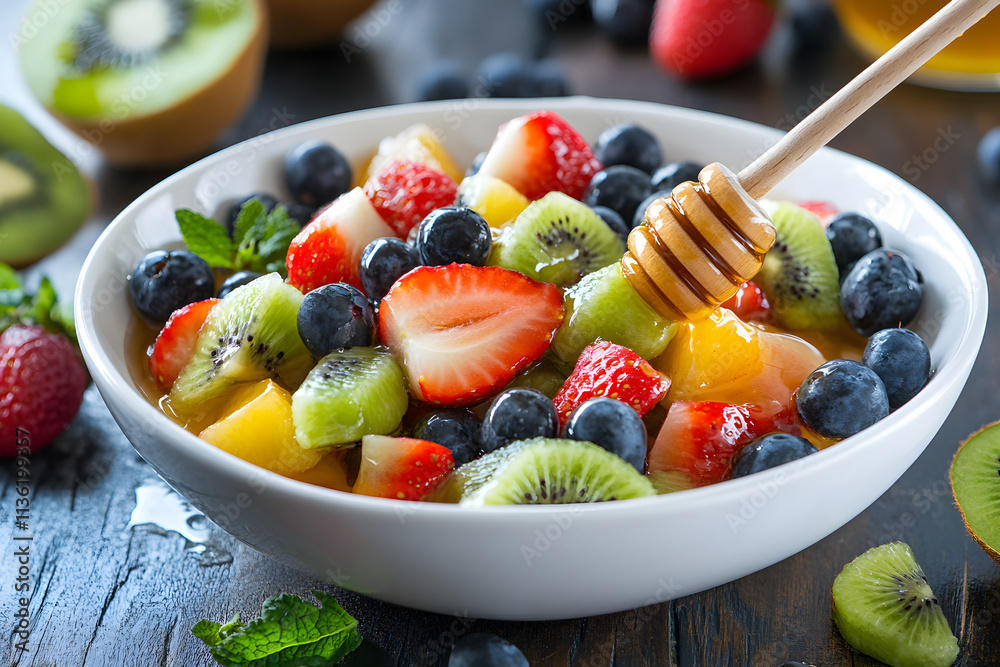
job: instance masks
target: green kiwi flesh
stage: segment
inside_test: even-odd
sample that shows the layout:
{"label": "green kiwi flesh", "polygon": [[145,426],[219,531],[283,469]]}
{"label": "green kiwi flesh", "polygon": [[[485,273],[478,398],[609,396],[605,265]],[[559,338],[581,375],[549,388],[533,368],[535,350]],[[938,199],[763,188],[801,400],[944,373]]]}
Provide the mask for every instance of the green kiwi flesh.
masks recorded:
{"label": "green kiwi flesh", "polygon": [[84,222],[92,208],[91,195],[87,184],[73,163],[55,148],[17,112],[0,104],[0,261],[18,267],[29,264],[62,245]]}
{"label": "green kiwi flesh", "polygon": [[321,447],[349,445],[368,435],[384,435],[392,433],[400,424],[408,406],[408,396],[402,369],[386,349],[360,347],[335,351],[321,359],[292,397],[292,412],[297,442],[303,447],[309,449]]}
{"label": "green kiwi flesh", "polygon": [[261,277],[231,292],[211,311],[199,335],[192,357],[172,387],[170,394],[171,405],[183,411],[194,408],[204,401],[223,395],[233,383],[264,379],[299,364],[310,357],[297,331],[297,311],[304,297],[301,292],[283,281],[279,274],[273,273]]}
{"label": "green kiwi flesh", "polygon": [[762,268],[754,280],[765,293],[779,324],[789,329],[831,329],[839,327],[843,320],[839,298],[839,274],[833,252],[822,225],[814,214],[789,202],[780,202],[770,208],[769,212],[776,231],[775,243],[766,255]]}
{"label": "green kiwi flesh", "polygon": [[626,248],[619,236],[588,206],[560,192],[550,192],[541,199],[530,204],[501,235],[497,241],[490,260],[491,264],[518,271],[534,279],[564,287],[577,283],[582,277],[621,259]]}
{"label": "green kiwi flesh", "polygon": [[894,542],[870,549],[847,565],[833,583],[833,618],[842,636],[855,649],[895,667],[946,667],[953,664],[958,654],[958,643],[948,624],[943,612],[909,546],[901,542]]}
{"label": "green kiwi flesh", "polygon": [[971,535],[994,561],[1000,564],[1000,423],[995,423],[984,428],[970,437],[958,450],[951,465],[950,476],[953,492],[967,529]]}
{"label": "green kiwi flesh", "polygon": [[512,443],[461,466],[456,474],[462,486],[461,505],[558,504],[595,502],[653,496],[655,492],[649,480],[621,458],[590,442],[548,438],[537,438]]}

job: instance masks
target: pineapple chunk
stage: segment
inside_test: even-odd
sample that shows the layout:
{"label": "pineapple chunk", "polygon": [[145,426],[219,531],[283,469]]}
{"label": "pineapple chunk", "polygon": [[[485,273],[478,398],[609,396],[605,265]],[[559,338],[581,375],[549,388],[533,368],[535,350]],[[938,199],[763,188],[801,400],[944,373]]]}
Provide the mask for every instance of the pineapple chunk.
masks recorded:
{"label": "pineapple chunk", "polygon": [[372,158],[367,170],[368,179],[373,177],[393,160],[411,161],[420,163],[443,172],[453,179],[456,183],[461,181],[464,173],[444,147],[434,130],[424,124],[415,124],[397,135],[384,138],[379,145],[378,153]]}

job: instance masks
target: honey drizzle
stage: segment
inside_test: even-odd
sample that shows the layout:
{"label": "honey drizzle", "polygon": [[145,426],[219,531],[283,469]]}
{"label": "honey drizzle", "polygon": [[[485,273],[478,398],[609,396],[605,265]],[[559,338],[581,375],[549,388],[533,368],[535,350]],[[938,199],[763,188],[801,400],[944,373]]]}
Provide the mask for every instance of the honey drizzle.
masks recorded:
{"label": "honey drizzle", "polygon": [[[706,183],[699,183],[695,185],[694,190],[721,223],[729,230],[731,234],[758,262],[762,262],[765,252],[761,252],[755,243],[749,239],[730,216],[714,199]],[[738,285],[747,280],[752,276],[744,278],[739,276],[733,272],[733,276],[737,279],[732,282]]]}

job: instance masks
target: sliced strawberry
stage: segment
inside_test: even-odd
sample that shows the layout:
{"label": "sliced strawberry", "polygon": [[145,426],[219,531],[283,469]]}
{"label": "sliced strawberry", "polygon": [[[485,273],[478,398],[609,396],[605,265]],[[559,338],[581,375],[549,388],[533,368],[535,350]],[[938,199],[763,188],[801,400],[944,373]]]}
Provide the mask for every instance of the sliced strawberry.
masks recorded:
{"label": "sliced strawberry", "polygon": [[479,173],[495,177],[507,182],[528,198],[536,201],[551,191],[559,191],[580,200],[593,175],[603,168],[582,136],[560,116],[550,111],[539,111],[512,120],[501,126],[495,139],[480,168]]}
{"label": "sliced strawberry", "polygon": [[454,459],[450,450],[438,444],[416,438],[369,435],[362,438],[361,464],[353,492],[362,495],[408,500],[420,500],[436,488],[450,473],[454,467]]}
{"label": "sliced strawberry", "polygon": [[173,312],[157,337],[148,360],[148,364],[153,378],[159,388],[168,391],[192,357],[199,333],[206,319],[220,299],[211,298],[187,305]]}
{"label": "sliced strawberry", "polygon": [[720,305],[730,310],[744,321],[774,322],[774,318],[767,297],[756,283],[749,281],[742,284],[735,295]]}
{"label": "sliced strawberry", "polygon": [[422,221],[425,216],[435,209],[455,204],[458,186],[448,175],[441,171],[420,163],[395,160],[367,181],[364,187],[365,193],[385,222],[394,229],[397,236],[405,240],[412,229]]}
{"label": "sliced strawberry", "polygon": [[602,396],[615,399],[631,405],[640,416],[644,416],[655,404],[665,396],[670,386],[670,380],[656,370],[645,360],[627,348],[607,341],[600,341],[585,348],[578,359],[574,369],[553,399],[561,425],[565,423],[574,409],[591,398]]}
{"label": "sliced strawberry", "polygon": [[822,224],[826,226],[832,218],[836,216],[839,212],[836,206],[828,202],[820,201],[806,201],[798,203],[798,206],[811,212],[817,216]]}
{"label": "sliced strawberry", "polygon": [[289,283],[305,293],[324,285],[344,281],[362,290],[359,274],[360,255],[368,243],[377,238],[395,236],[394,230],[387,225],[360,188],[355,188],[340,197],[313,218],[290,243],[286,259]]}
{"label": "sliced strawberry", "polygon": [[404,367],[409,381],[411,394],[417,399],[438,404],[458,406],[478,402],[509,383],[513,377],[544,353],[564,316],[562,295],[555,285],[535,281],[518,272],[497,267],[480,267],[464,264],[451,264],[446,266],[416,268],[399,279],[382,301],[379,310],[379,330],[381,338]]}
{"label": "sliced strawberry", "polygon": [[735,405],[713,402],[696,402],[678,401],[671,405],[665,421],[648,456],[648,471],[679,471],[685,473],[697,487],[729,479],[733,454],[741,447],[757,437],[776,430],[774,418],[765,415],[762,409],[753,405]]}

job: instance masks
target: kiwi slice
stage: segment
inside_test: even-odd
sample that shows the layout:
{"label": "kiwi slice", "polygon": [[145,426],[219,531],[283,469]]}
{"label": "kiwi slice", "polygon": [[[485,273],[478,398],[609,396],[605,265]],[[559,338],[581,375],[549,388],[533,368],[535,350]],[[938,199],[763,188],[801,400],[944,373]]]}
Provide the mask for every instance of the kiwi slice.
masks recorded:
{"label": "kiwi slice", "polygon": [[951,466],[950,475],[953,492],[967,529],[971,535],[994,561],[1000,564],[1000,421],[983,428],[964,442],[956,454]]}
{"label": "kiwi slice", "polygon": [[594,502],[645,497],[655,495],[652,484],[632,466],[616,455],[590,442],[550,438],[536,438],[509,444],[461,467],[456,474],[463,486],[460,505],[560,504]]}
{"label": "kiwi slice", "polygon": [[620,260],[625,250],[621,238],[588,206],[560,192],[550,192],[541,199],[530,204],[501,235],[495,244],[489,263],[516,270],[534,279],[564,287],[575,284],[584,276]]}
{"label": "kiwi slice", "polygon": [[265,379],[310,357],[297,331],[297,311],[303,299],[301,292],[285,283],[278,273],[271,273],[233,290],[212,310],[199,335],[193,356],[172,387],[170,394],[171,405],[181,410],[194,408],[204,401],[222,395],[234,383]]}
{"label": "kiwi slice", "polygon": [[776,240],[766,256],[762,268],[754,280],[766,294],[779,324],[787,329],[836,329],[843,321],[839,298],[839,274],[831,245],[819,220],[814,214],[789,202],[782,202],[768,207],[776,232]]}
{"label": "kiwi slice", "polygon": [[0,104],[0,261],[18,267],[27,265],[62,245],[84,222],[92,208],[91,194],[86,182],[72,162],[56,149],[16,111]]}
{"label": "kiwi slice", "polygon": [[402,369],[389,352],[383,348],[357,347],[335,351],[321,359],[292,397],[292,412],[297,442],[305,449],[354,443],[366,435],[383,435],[391,433],[399,426],[408,406],[408,397]]}
{"label": "kiwi slice", "polygon": [[833,583],[833,618],[844,639],[855,649],[896,667],[945,667],[953,664],[958,654],[958,645],[943,612],[909,546],[901,541],[871,548],[848,564]]}

